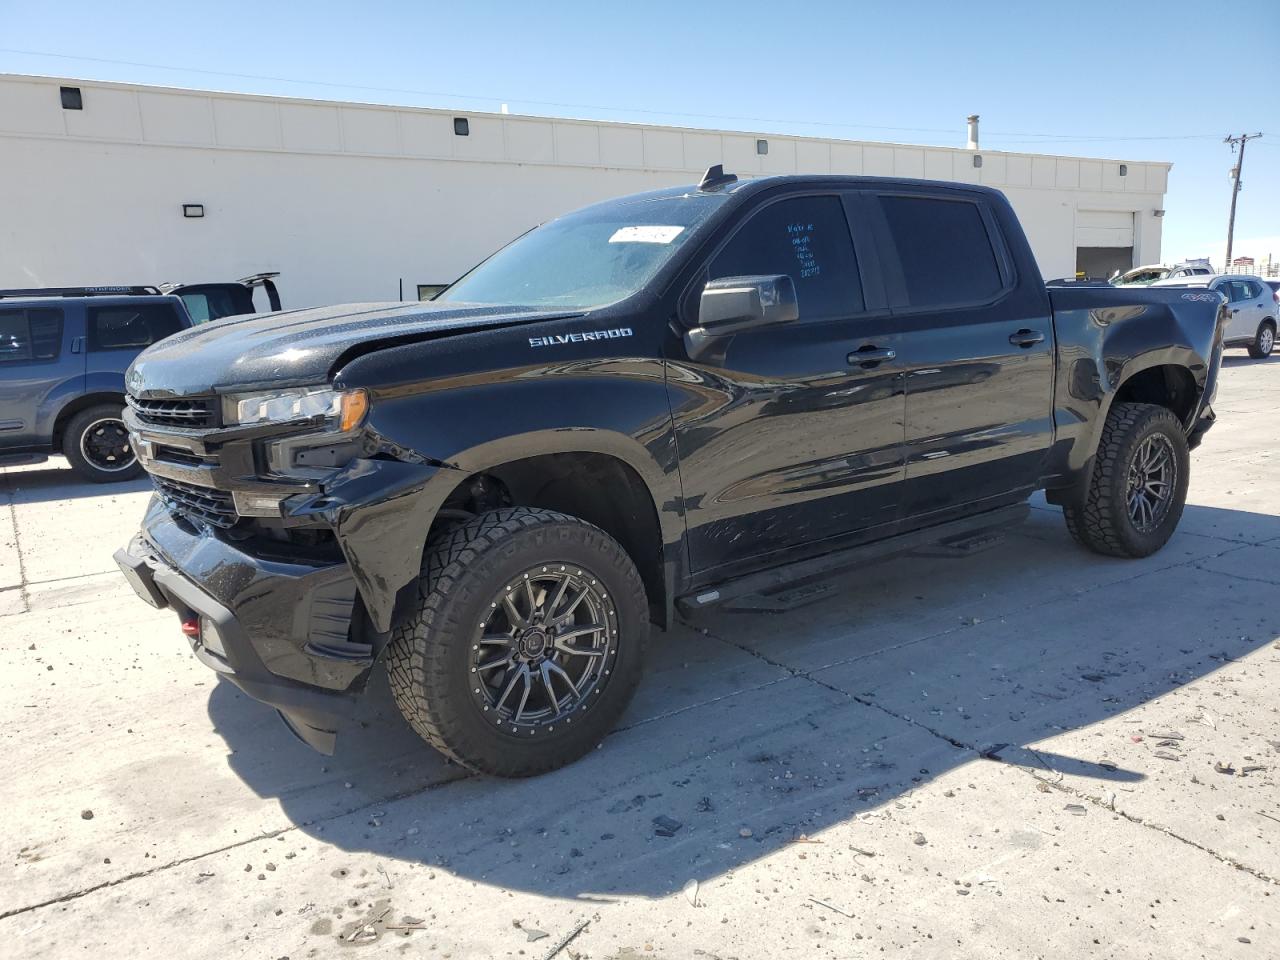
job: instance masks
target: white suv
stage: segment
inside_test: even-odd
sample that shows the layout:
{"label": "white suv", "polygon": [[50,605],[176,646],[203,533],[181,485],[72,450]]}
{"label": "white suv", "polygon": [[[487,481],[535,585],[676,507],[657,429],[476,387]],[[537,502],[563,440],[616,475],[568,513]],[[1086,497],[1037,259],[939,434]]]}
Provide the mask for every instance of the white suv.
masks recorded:
{"label": "white suv", "polygon": [[1226,346],[1246,346],[1252,358],[1263,359],[1272,353],[1276,342],[1277,318],[1280,314],[1280,294],[1261,278],[1250,275],[1229,274],[1209,277],[1179,277],[1156,281],[1150,286],[1157,287],[1173,286],[1205,287],[1222,293],[1228,299],[1229,315],[1225,338]]}
{"label": "white suv", "polygon": [[1114,286],[1146,286],[1161,280],[1180,280],[1184,282],[1189,279],[1200,277],[1211,277],[1214,272],[1208,260],[1198,259],[1183,262],[1172,266],[1160,264],[1146,265],[1134,268],[1122,274],[1116,274],[1108,281]]}

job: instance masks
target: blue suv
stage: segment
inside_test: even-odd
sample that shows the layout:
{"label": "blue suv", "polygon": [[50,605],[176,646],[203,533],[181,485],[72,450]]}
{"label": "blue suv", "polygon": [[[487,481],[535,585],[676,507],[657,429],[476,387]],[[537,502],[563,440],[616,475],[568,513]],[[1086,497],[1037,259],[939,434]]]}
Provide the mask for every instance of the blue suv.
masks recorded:
{"label": "blue suv", "polygon": [[0,290],[0,466],[45,461],[50,453],[62,452],[79,475],[93,482],[125,481],[142,472],[121,419],[125,402],[124,373],[141,350],[193,323],[180,297],[161,294],[156,287],[127,286]]}

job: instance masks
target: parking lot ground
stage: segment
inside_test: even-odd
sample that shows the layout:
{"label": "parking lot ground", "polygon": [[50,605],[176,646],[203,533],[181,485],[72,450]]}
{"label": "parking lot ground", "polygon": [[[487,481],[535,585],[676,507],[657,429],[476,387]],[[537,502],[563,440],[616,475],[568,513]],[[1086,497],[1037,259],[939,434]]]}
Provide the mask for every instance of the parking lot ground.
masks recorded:
{"label": "parking lot ground", "polygon": [[709,611],[654,640],[648,676],[620,728],[584,761],[539,779],[507,782],[469,776],[422,745],[398,717],[380,676],[331,759],[297,743],[273,714],[194,662],[172,614],[143,606],[115,571],[110,554],[133,533],[149,494],[145,481],[110,488],[76,483],[62,464],[6,470],[0,478],[0,732],[6,776],[0,779],[0,957],[330,957],[351,949],[369,956],[544,957],[577,930],[558,956],[586,958],[927,957],[1276,957],[1280,936],[1280,435],[1275,418],[1280,360],[1254,362],[1231,350],[1216,405],[1221,420],[1194,456],[1190,499],[1180,530],[1164,551],[1141,562],[1097,558],[1071,543],[1058,511],[1037,499],[1030,519],[997,547],[964,560],[910,556],[844,575],[817,602],[783,613]]}

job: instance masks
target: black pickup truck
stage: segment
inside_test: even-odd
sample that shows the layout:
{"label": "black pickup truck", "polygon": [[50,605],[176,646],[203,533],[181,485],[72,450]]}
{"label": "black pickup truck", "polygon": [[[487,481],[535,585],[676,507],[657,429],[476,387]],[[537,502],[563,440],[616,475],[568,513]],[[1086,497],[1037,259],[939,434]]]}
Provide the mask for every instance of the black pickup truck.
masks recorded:
{"label": "black pickup truck", "polygon": [[1045,285],[1013,210],[1000,192],[969,185],[887,179],[802,176],[739,181],[713,167],[700,184],[605,201],[538,227],[493,255],[428,304],[357,304],[234,319],[180,333],[148,349],[129,370],[127,428],[156,489],[139,534],[116,558],[142,598],[176,611],[199,659],[254,697],[275,706],[300,738],[325,752],[380,657],[403,715],[422,737],[466,767],[498,775],[527,776],[565,764],[601,742],[637,687],[650,623],[665,627],[683,611],[771,590],[931,542],[962,546],[1024,516],[1029,495],[1043,488],[1081,544],[1106,555],[1141,558],[1164,545],[1183,513],[1191,450],[1209,426],[1222,348],[1222,298],[1212,292]]}

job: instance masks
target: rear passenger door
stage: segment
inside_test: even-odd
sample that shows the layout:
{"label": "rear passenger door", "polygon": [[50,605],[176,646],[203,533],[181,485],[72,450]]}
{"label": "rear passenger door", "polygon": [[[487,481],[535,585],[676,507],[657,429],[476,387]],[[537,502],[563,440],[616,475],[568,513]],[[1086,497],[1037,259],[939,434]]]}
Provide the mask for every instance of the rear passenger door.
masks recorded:
{"label": "rear passenger door", "polygon": [[100,390],[123,393],[123,375],[133,358],[149,345],[184,328],[185,324],[171,301],[157,300],[157,302],[122,302],[90,305],[87,310],[87,390]]}
{"label": "rear passenger door", "polygon": [[936,522],[989,508],[1028,495],[1040,482],[1053,434],[1054,337],[1047,293],[1037,277],[1018,278],[1013,253],[1006,245],[997,211],[983,193],[896,190],[876,193],[876,221],[895,331],[902,337],[900,361],[905,377],[906,413],[903,513],[908,522]]}
{"label": "rear passenger door", "polygon": [[0,305],[0,451],[48,446],[50,438],[47,424],[58,401],[65,394],[77,394],[84,388],[84,354],[71,352],[76,333],[69,325],[63,308],[51,306],[6,308]]}

